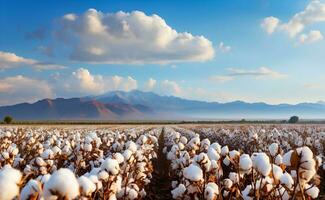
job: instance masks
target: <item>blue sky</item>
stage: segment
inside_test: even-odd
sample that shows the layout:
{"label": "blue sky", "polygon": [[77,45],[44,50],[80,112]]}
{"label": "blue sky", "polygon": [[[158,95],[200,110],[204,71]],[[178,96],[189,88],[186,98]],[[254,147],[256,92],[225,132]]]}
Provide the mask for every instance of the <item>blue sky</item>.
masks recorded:
{"label": "blue sky", "polygon": [[131,0],[127,1],[59,1],[46,1],[42,0],[30,1],[0,0],[0,106],[21,102],[32,102],[41,98],[70,97],[101,94],[113,90],[128,90],[137,89],[201,100],[227,102],[237,100],[252,102],[265,102],[273,104],[284,103],[315,102],[325,99],[325,55],[325,46],[323,38],[325,31],[325,2],[315,0],[268,0],[170,1],[166,0],[144,1]]}

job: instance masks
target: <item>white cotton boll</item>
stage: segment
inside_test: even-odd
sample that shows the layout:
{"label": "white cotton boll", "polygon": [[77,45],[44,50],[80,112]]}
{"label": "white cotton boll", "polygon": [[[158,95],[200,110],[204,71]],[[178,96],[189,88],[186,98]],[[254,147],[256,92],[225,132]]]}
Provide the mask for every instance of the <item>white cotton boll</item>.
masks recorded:
{"label": "white cotton boll", "polygon": [[132,151],[127,149],[127,150],[124,151],[123,154],[125,161],[126,161],[132,162],[133,158],[132,160],[133,155],[132,157],[133,153]]}
{"label": "white cotton boll", "polygon": [[88,178],[84,176],[82,176],[78,178],[78,182],[81,189],[81,191],[82,195],[86,196],[90,196],[96,189],[96,185]]}
{"label": "white cotton boll", "polygon": [[271,143],[273,144],[269,145],[268,149],[269,149],[270,154],[274,157],[278,152],[279,146],[277,143]]}
{"label": "white cotton boll", "polygon": [[291,166],[291,156],[294,151],[292,150],[290,150],[290,151],[284,154],[283,159],[284,160],[282,160],[284,165],[289,166]]}
{"label": "white cotton boll", "polygon": [[19,189],[18,184],[20,183],[22,176],[22,174],[17,170],[8,165],[5,165],[0,171],[0,199],[3,200],[9,200],[13,199],[17,196],[19,195]]}
{"label": "white cotton boll", "polygon": [[105,159],[103,163],[101,165],[101,169],[105,170],[110,173],[114,175],[117,175],[118,174],[120,169],[118,161],[114,159],[108,158],[106,159]]}
{"label": "white cotton boll", "polygon": [[133,152],[134,154],[137,150],[137,145],[132,141],[128,141],[126,144],[126,148]]}
{"label": "white cotton boll", "polygon": [[171,183],[172,188],[176,188],[178,184],[178,181],[172,181],[172,185]]}
{"label": "white cotton boll", "polygon": [[252,186],[251,185],[247,185],[245,189],[242,191],[243,199],[246,200],[253,200],[253,198],[249,196],[250,190],[251,192]]}
{"label": "white cotton boll", "polygon": [[264,176],[268,176],[271,171],[271,166],[269,158],[265,153],[255,153],[252,155],[253,167]]}
{"label": "white cotton boll", "polygon": [[51,149],[54,154],[54,155],[59,154],[61,153],[61,149],[57,146],[55,146]]}
{"label": "white cotton boll", "polygon": [[28,181],[28,182],[22,190],[20,194],[20,198],[21,200],[25,200],[34,199],[31,197],[37,197],[42,191],[40,182],[32,179]]}
{"label": "white cotton boll", "polygon": [[252,166],[252,161],[249,155],[248,154],[244,154],[240,156],[239,163],[240,169],[244,171],[250,170]]}
{"label": "white cotton boll", "polygon": [[228,179],[224,179],[223,182],[223,184],[226,189],[230,189],[233,185],[233,181],[232,180],[227,178]]}
{"label": "white cotton boll", "polygon": [[305,186],[305,193],[312,198],[315,199],[318,197],[320,191],[318,187],[314,186],[309,186],[311,185],[307,184]]}
{"label": "white cotton boll", "polygon": [[138,192],[134,189],[130,189],[127,191],[128,197],[128,199],[132,200],[137,199],[138,195]]}
{"label": "white cotton boll", "polygon": [[219,189],[217,184],[211,182],[207,184],[205,188],[204,195],[205,199],[208,200],[212,200],[216,199],[216,198],[219,193]]}
{"label": "white cotton boll", "polygon": [[117,160],[119,164],[123,163],[124,161],[124,156],[120,153],[115,153],[113,156],[113,158]]}
{"label": "white cotton boll", "polygon": [[237,150],[233,150],[229,152],[229,156],[232,160],[233,159],[238,156],[240,156],[240,152],[236,151]]}
{"label": "white cotton boll", "polygon": [[285,173],[281,175],[280,180],[281,184],[287,185],[286,186],[286,187],[291,188],[292,188],[293,184],[294,184],[294,180],[293,179],[289,173],[285,172]]}
{"label": "white cotton boll", "polygon": [[172,195],[172,196],[174,199],[178,199],[178,198],[182,197],[182,196],[186,190],[186,188],[183,184],[179,184],[176,188],[171,191]]}
{"label": "white cotton boll", "polygon": [[238,183],[239,181],[239,175],[238,174],[234,172],[230,172],[229,175],[229,179],[233,181],[234,183]]}
{"label": "white cotton boll", "polygon": [[109,175],[106,171],[102,171],[98,173],[98,179],[102,180],[107,181],[108,177],[109,179]]}
{"label": "white cotton boll", "polygon": [[73,172],[68,169],[64,168],[62,168],[57,171],[53,173],[48,181],[45,183],[44,188],[44,198],[47,199],[52,199],[57,197],[55,195],[50,192],[52,191],[59,193],[62,197],[66,197],[68,199],[72,199],[76,198],[79,194],[79,185],[77,180]]}
{"label": "white cotton boll", "polygon": [[37,157],[35,160],[36,164],[39,166],[46,166],[47,164],[41,157]]}
{"label": "white cotton boll", "polygon": [[275,164],[280,165],[283,163],[283,159],[281,155],[279,153],[275,158]]}
{"label": "white cotton boll", "polygon": [[274,164],[272,164],[272,166],[273,170],[272,170],[274,178],[278,180],[280,180],[281,176],[282,176],[283,172],[282,168]]}
{"label": "white cotton boll", "polygon": [[231,165],[230,164],[230,160],[228,156],[223,159],[223,164],[227,166]]}
{"label": "white cotton boll", "polygon": [[42,176],[40,180],[42,184],[43,184],[47,183],[51,176],[50,174],[46,174]]}
{"label": "white cotton boll", "polygon": [[220,159],[220,155],[219,154],[214,148],[210,146],[208,149],[207,154],[210,160],[213,160],[218,161]]}
{"label": "white cotton boll", "polygon": [[87,152],[93,151],[92,150],[92,144],[86,143],[85,145],[84,143],[83,149]]}
{"label": "white cotton boll", "polygon": [[219,143],[215,142],[216,143],[213,143],[209,146],[212,148],[216,150],[219,155],[221,152],[221,145]]}
{"label": "white cotton boll", "polygon": [[54,157],[54,154],[52,150],[50,149],[46,149],[41,155],[42,158],[45,159],[50,159]]}
{"label": "white cotton boll", "polygon": [[180,142],[183,144],[187,144],[188,141],[186,137],[182,136],[181,138],[180,136]]}
{"label": "white cotton boll", "polygon": [[191,165],[185,168],[184,167],[183,173],[184,177],[192,181],[199,181],[203,180],[203,173],[201,168],[193,164],[191,164]]}
{"label": "white cotton boll", "polygon": [[223,146],[225,147],[222,147],[221,151],[221,155],[224,156],[228,154],[229,153],[229,149],[228,146]]}
{"label": "white cotton boll", "polygon": [[10,158],[10,156],[8,152],[5,151],[1,153],[2,157],[6,160]]}

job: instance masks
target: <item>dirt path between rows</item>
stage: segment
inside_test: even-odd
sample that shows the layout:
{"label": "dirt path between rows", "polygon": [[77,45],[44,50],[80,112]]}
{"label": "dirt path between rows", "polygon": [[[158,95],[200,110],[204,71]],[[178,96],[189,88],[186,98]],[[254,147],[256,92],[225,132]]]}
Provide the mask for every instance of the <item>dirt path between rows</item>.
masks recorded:
{"label": "dirt path between rows", "polygon": [[172,199],[171,192],[171,180],[168,173],[169,167],[169,162],[166,157],[167,156],[163,153],[164,143],[164,128],[163,128],[159,138],[159,147],[157,157],[158,158],[153,160],[154,170],[152,176],[151,182],[148,186],[147,195],[145,199],[148,200],[170,200]]}

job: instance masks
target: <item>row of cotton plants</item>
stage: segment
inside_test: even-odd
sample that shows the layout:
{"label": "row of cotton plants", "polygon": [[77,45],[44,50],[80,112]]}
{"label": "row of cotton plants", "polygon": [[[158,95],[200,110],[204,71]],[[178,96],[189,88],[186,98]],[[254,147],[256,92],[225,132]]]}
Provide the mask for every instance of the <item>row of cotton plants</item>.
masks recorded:
{"label": "row of cotton plants", "polygon": [[0,131],[0,200],[7,200],[15,198],[24,199],[73,199],[78,198],[83,199],[87,198],[96,199],[142,199],[146,194],[145,190],[150,181],[153,168],[151,160],[156,157],[156,151],[158,143],[157,138],[161,132],[161,128],[147,128],[143,127],[129,128],[72,128],[1,128]]}
{"label": "row of cotton plants", "polygon": [[[321,168],[322,162],[321,156],[316,156],[311,148],[306,145],[305,141],[290,150],[286,144],[284,149],[280,144],[291,142],[287,140],[283,141],[275,140],[269,144],[266,143],[273,140],[263,141],[257,141],[267,137],[264,136],[260,137],[261,133],[256,133],[251,128],[246,139],[238,136],[225,129],[220,130],[219,132],[228,132],[217,136],[208,133],[200,132],[200,134],[195,134],[198,130],[195,131],[184,128],[176,127],[170,127],[165,129],[165,146],[164,151],[170,163],[170,175],[172,178],[172,189],[171,194],[174,199],[205,199],[209,200],[224,199],[242,199],[246,200],[255,199],[276,199],[280,200],[299,199],[316,199],[319,195],[320,178],[317,174],[318,169]],[[256,138],[254,147],[246,147],[249,145],[250,137]],[[224,134],[230,135],[233,134],[233,138],[222,138]],[[228,148],[226,141],[232,146],[237,148]],[[210,138],[218,137],[212,143]],[[253,152],[245,152],[243,147]],[[223,146],[218,143],[219,139]],[[258,145],[264,142],[263,146]]]}

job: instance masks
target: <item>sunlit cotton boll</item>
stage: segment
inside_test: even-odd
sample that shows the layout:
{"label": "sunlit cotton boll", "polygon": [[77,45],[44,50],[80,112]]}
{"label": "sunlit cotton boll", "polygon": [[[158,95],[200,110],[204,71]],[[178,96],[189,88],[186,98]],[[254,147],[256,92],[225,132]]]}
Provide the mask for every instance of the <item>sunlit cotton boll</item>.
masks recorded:
{"label": "sunlit cotton boll", "polygon": [[201,168],[193,164],[191,164],[191,165],[185,168],[184,167],[183,173],[184,177],[192,181],[199,181],[203,180],[203,173]]}
{"label": "sunlit cotton boll", "polygon": [[273,157],[276,156],[276,155],[278,152],[279,147],[277,143],[272,143],[271,146],[270,144],[268,148],[270,153]]}
{"label": "sunlit cotton boll", "polygon": [[205,188],[204,195],[205,199],[208,200],[214,200],[216,199],[218,194],[219,194],[219,189],[217,184],[211,182],[207,184]]}
{"label": "sunlit cotton boll", "polygon": [[262,175],[267,176],[269,175],[271,170],[271,166],[269,158],[265,153],[255,153],[252,155],[253,167],[257,169],[257,171],[261,173]]}
{"label": "sunlit cotton boll", "polygon": [[101,169],[105,170],[111,174],[113,175],[117,175],[118,174],[120,169],[118,161],[114,159],[108,158],[101,164]]}
{"label": "sunlit cotton boll", "polygon": [[3,200],[10,200],[15,198],[19,193],[19,189],[18,184],[20,183],[22,176],[21,172],[15,169],[8,165],[5,165],[0,171],[0,199]]}
{"label": "sunlit cotton boll", "polygon": [[45,199],[55,199],[57,198],[55,194],[59,194],[62,197],[64,197],[68,199],[72,199],[76,198],[79,194],[79,185],[77,180],[73,172],[68,169],[64,168],[62,168],[52,174],[50,178],[45,184],[44,189],[44,195]]}
{"label": "sunlit cotton boll", "polygon": [[241,170],[246,171],[251,169],[252,165],[252,161],[249,155],[248,154],[244,154],[240,156],[239,162],[239,166]]}
{"label": "sunlit cotton boll", "polygon": [[96,189],[96,185],[88,178],[84,176],[82,176],[78,178],[78,182],[80,186],[81,190],[81,194],[85,196],[90,196]]}
{"label": "sunlit cotton boll", "polygon": [[37,196],[41,194],[42,191],[41,184],[39,181],[31,179],[28,182],[22,190],[20,194],[20,199],[23,200],[27,200],[36,198]]}

